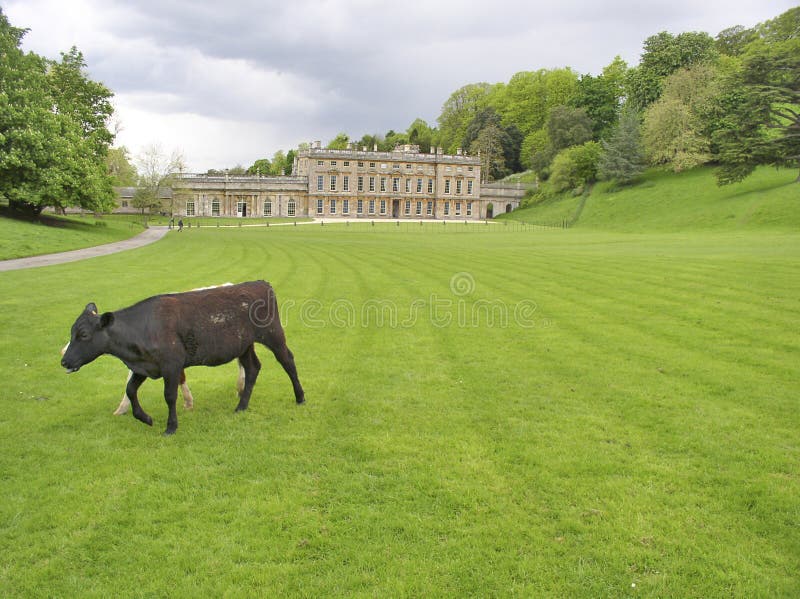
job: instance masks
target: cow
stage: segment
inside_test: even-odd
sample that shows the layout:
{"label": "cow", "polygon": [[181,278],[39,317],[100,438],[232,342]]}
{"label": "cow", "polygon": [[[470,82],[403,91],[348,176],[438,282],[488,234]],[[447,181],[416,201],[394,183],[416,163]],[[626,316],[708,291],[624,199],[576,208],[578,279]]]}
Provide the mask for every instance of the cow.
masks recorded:
{"label": "cow", "polygon": [[286,343],[285,334],[280,322],[276,296],[270,284],[264,281],[252,281],[233,285],[203,290],[153,296],[121,310],[99,314],[95,303],[89,303],[72,326],[69,345],[61,363],[69,375],[104,354],[116,355],[133,373],[126,386],[126,394],[130,400],[134,417],[152,427],[153,420],[140,406],[137,390],[146,378],[164,378],[164,395],[169,411],[165,435],[175,434],[178,424],[176,409],[177,390],[183,369],[196,365],[217,366],[238,358],[240,370],[244,375],[236,411],[246,410],[261,366],[255,351],[255,341],[270,349],[291,380],[296,403],[301,405],[306,399],[298,377],[293,355]]}
{"label": "cow", "polygon": [[[184,401],[184,409],[193,409],[194,405],[193,398],[186,379],[185,371],[182,371],[180,378],[180,388]],[[130,407],[130,401],[126,393],[124,393],[117,408],[113,413],[115,415],[125,415]],[[211,289],[218,287],[234,285],[233,283],[227,282],[219,285],[208,286],[192,289],[192,291],[197,291]],[[240,392],[243,387],[243,382],[244,376],[243,371],[240,366],[240,374],[238,384]],[[69,342],[61,349],[61,356],[63,357],[69,346]],[[133,374],[129,369],[128,377],[126,381],[126,387]]]}

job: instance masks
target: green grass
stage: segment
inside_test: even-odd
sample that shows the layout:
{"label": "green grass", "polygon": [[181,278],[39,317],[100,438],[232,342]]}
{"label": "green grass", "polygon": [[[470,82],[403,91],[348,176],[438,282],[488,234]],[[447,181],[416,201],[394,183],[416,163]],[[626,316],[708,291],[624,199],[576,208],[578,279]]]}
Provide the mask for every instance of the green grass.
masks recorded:
{"label": "green grass", "polygon": [[[800,234],[768,230],[636,235],[573,230],[508,232],[500,227],[432,229],[358,228],[340,226],[192,230],[144,248],[86,262],[0,274],[0,370],[4,384],[0,429],[0,596],[321,596],[784,597],[800,595],[800,339]],[[151,429],[127,416],[113,417],[127,371],[118,360],[106,356],[67,378],[57,362],[71,323],[89,300],[104,310],[117,309],[154,293],[259,277],[273,282],[308,402],[296,407],[288,380],[265,350],[258,348],[264,366],[247,413],[234,414],[236,365],[189,370],[196,409],[180,411],[177,435],[163,438],[166,414],[159,381],[143,384],[141,398],[157,425]],[[483,302],[495,301],[492,323]]]}
{"label": "green grass", "polygon": [[72,250],[119,241],[140,233],[143,229],[139,224],[112,216],[98,218],[93,216],[81,216],[65,217],[49,215],[42,216],[39,222],[34,222],[6,217],[0,213],[0,260]]}
{"label": "green grass", "polygon": [[[797,170],[778,170],[762,167],[742,183],[721,187],[716,186],[712,168],[700,168],[677,175],[672,173],[654,170],[648,172],[639,183],[619,190],[610,190],[608,184],[599,184],[593,189],[575,226],[584,228],[624,232],[667,232],[713,230],[759,230],[764,228],[796,231],[800,226],[800,186],[795,182]],[[507,218],[531,222],[547,222],[551,220],[570,219],[575,215],[580,199],[568,195],[548,200],[538,205],[510,213]]]}

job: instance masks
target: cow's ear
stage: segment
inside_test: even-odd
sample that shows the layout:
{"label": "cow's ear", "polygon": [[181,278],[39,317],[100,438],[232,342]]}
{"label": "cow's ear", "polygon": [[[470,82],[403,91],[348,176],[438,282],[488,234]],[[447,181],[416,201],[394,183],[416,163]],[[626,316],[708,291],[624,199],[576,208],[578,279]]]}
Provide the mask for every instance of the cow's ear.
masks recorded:
{"label": "cow's ear", "polygon": [[91,314],[97,314],[97,309],[96,305],[92,302],[93,303],[88,303],[85,308],[85,312]]}
{"label": "cow's ear", "polygon": [[109,326],[114,322],[114,316],[112,312],[107,312],[102,314],[100,318],[100,323],[102,329]]}

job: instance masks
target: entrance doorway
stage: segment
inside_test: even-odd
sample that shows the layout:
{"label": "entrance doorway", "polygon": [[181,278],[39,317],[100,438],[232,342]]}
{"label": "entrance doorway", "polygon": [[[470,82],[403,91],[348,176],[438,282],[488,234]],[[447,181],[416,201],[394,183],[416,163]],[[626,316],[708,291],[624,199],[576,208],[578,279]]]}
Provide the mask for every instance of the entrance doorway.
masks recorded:
{"label": "entrance doorway", "polygon": [[486,218],[489,219],[493,218],[493,205],[489,203],[487,207]]}
{"label": "entrance doorway", "polygon": [[247,203],[243,201],[239,201],[238,203],[237,201],[237,216],[240,217],[246,217],[247,215]]}
{"label": "entrance doorway", "polygon": [[399,217],[400,205],[400,200],[396,199],[392,201],[392,218],[397,218]]}

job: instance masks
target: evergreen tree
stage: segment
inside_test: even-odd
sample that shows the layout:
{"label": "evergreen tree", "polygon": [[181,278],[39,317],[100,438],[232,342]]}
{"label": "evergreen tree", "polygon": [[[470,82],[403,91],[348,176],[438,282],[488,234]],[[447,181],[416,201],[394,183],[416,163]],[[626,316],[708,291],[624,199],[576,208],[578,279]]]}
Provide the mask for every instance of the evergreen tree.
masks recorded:
{"label": "evergreen tree", "polygon": [[617,125],[610,139],[602,142],[603,151],[598,164],[598,175],[601,180],[615,180],[621,183],[628,183],[644,172],[645,164],[640,133],[640,118],[638,113],[627,105],[622,111]]}

